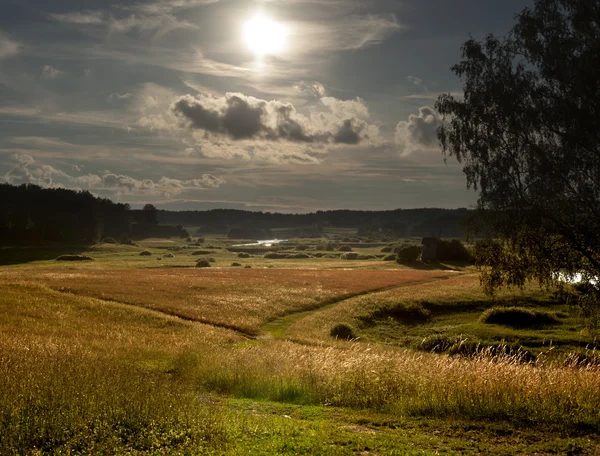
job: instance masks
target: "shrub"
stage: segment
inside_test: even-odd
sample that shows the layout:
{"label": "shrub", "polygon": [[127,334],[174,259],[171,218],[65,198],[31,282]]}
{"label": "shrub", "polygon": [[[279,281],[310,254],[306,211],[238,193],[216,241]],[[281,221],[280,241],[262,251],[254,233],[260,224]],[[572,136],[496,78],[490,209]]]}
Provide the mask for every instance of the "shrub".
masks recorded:
{"label": "shrub", "polygon": [[251,257],[252,256],[248,253],[244,252],[241,252],[237,254],[238,259],[239,258],[246,259]]}
{"label": "shrub", "polygon": [[352,252],[353,250],[350,246],[346,245],[343,245],[338,248],[338,251],[345,252]]}
{"label": "shrub", "polygon": [[461,342],[464,339],[460,336],[450,336],[439,334],[435,334],[426,337],[418,344],[418,349],[425,351],[436,353],[441,353],[445,352],[455,345]]}
{"label": "shrub", "polygon": [[207,259],[209,260],[208,261],[211,263],[215,263],[216,261],[216,259],[212,257],[211,257]]}
{"label": "shrub", "polygon": [[205,238],[204,237],[201,237],[197,238],[196,242],[197,244],[201,244],[205,242]]}
{"label": "shrub", "polygon": [[393,248],[390,246],[385,246],[387,247],[383,247],[380,251],[382,253],[388,253],[392,252]]}
{"label": "shrub", "polygon": [[269,252],[265,254],[264,254],[263,258],[268,259],[283,259],[287,258],[287,254],[275,252]]}
{"label": "shrub", "polygon": [[393,254],[392,254],[385,256],[383,259],[383,261],[395,261],[397,257]]}
{"label": "shrub", "polygon": [[420,255],[421,251],[421,247],[414,245],[412,246],[405,246],[397,249],[397,262],[400,264],[408,264],[413,263],[417,261]]}
{"label": "shrub", "polygon": [[242,265],[240,263],[234,262],[230,265],[233,267],[241,267]]}
{"label": "shrub", "polygon": [[138,254],[141,256],[150,256],[153,254],[149,251],[143,251]]}
{"label": "shrub", "polygon": [[133,245],[133,242],[130,237],[127,233],[122,233],[119,239],[119,243],[121,244],[128,245]]}
{"label": "shrub", "polygon": [[186,242],[190,243],[192,242],[192,238],[191,237],[187,237],[186,240]]}
{"label": "shrub", "polygon": [[474,258],[461,241],[457,239],[454,239],[450,241],[438,239],[436,258],[440,261],[474,262]]}
{"label": "shrub", "polygon": [[244,266],[244,268],[248,269],[252,268],[252,266],[247,264],[247,265]]}
{"label": "shrub", "polygon": [[215,253],[214,251],[206,250],[197,250],[191,253],[193,254],[190,255],[194,256],[205,255]]}
{"label": "shrub", "polygon": [[308,245],[304,244],[299,244],[296,246],[296,250],[299,251],[304,251],[308,249]]}
{"label": "shrub", "polygon": [[297,254],[292,254],[288,256],[288,258],[295,259],[306,259],[311,258],[311,256],[307,254],[303,253],[295,253]]}
{"label": "shrub", "polygon": [[355,252],[350,252],[342,254],[340,258],[344,260],[355,260],[359,259],[359,254]]}
{"label": "shrub", "polygon": [[485,311],[480,318],[480,322],[487,324],[493,324],[509,326],[517,328],[525,328],[534,327],[557,324],[559,323],[555,316],[547,312],[533,310],[521,307],[495,307]]}
{"label": "shrub", "polygon": [[326,255],[325,254],[321,252],[316,252],[318,253],[314,253],[314,257],[318,258],[322,258]]}
{"label": "shrub", "polygon": [[83,255],[62,255],[58,257],[57,256],[56,261],[93,261],[95,260],[91,257]]}
{"label": "shrub", "polygon": [[117,242],[114,238],[110,237],[104,237],[106,238],[102,239],[102,243],[111,244],[117,244]]}
{"label": "shrub", "polygon": [[330,333],[331,336],[338,339],[350,340],[356,338],[353,328],[349,325],[344,323],[340,323],[331,328]]}
{"label": "shrub", "polygon": [[211,265],[208,259],[202,258],[196,262],[196,266],[194,267],[201,268],[206,268],[211,266]]}
{"label": "shrub", "polygon": [[174,258],[174,255],[170,253],[166,254],[165,253],[164,258]]}

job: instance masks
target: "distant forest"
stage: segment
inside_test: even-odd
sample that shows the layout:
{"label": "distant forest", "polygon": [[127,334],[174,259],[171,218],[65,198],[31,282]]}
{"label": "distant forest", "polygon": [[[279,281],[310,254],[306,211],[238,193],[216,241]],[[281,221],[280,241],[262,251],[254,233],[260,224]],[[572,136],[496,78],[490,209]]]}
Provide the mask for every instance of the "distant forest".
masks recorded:
{"label": "distant forest", "polygon": [[308,214],[282,214],[220,209],[205,211],[185,211],[181,212],[158,210],[150,203],[140,210],[132,210],[129,204],[115,203],[108,199],[96,197],[87,191],[77,191],[59,188],[46,189],[35,185],[25,184],[18,186],[0,183],[0,243],[18,242],[23,243],[44,241],[71,243],[94,243],[107,237],[140,239],[146,237],[187,237],[190,230],[192,234],[220,234],[235,238],[265,238],[273,235],[273,230],[286,228],[288,236],[303,237],[320,237],[326,228],[347,228],[356,229],[359,236],[376,236],[413,237],[432,236],[451,238],[459,238],[464,236],[463,224],[471,212],[466,209],[420,209],[381,211],[354,211],[348,210],[320,211]]}
{"label": "distant forest", "polygon": [[452,238],[462,238],[465,234],[464,225],[472,211],[465,209],[427,209],[401,209],[386,211],[366,211],[344,210],[321,211],[305,214],[289,214],[254,212],[240,210],[218,209],[206,211],[157,211],[160,223],[182,225],[189,229],[194,226],[196,234],[227,234],[231,237],[250,238],[265,238],[274,234],[270,230],[287,228],[294,237],[320,237],[325,228],[349,228],[356,229],[359,236],[425,237],[430,236]]}

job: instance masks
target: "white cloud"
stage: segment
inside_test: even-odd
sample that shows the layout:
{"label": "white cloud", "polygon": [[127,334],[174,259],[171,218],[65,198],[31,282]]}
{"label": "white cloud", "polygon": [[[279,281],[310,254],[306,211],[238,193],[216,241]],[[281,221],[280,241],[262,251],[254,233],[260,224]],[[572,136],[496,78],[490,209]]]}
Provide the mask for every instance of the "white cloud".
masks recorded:
{"label": "white cloud", "polygon": [[63,75],[65,73],[64,72],[58,69],[57,69],[50,65],[44,65],[44,66],[41,73],[43,78],[46,79],[50,80],[55,79]]}
{"label": "white cloud", "polygon": [[423,152],[440,151],[437,135],[437,129],[441,126],[443,122],[441,118],[432,108],[426,106],[419,108],[419,115],[410,114],[408,121],[402,121],[397,124],[395,138],[396,143],[400,146],[402,156],[407,156],[419,152]]}
{"label": "white cloud", "polygon": [[7,58],[18,54],[22,47],[20,43],[14,41],[6,34],[0,31],[0,59]]}
{"label": "white cloud", "polygon": [[29,154],[16,154],[11,157],[17,163],[4,176],[0,176],[0,181],[15,185],[26,183],[38,185],[44,188],[85,188],[92,191],[107,190],[112,191],[116,195],[142,195],[171,197],[189,191],[216,188],[225,183],[224,179],[208,174],[201,174],[197,178],[185,180],[176,179],[162,176],[157,182],[150,179],[139,179],[126,175],[112,173],[108,171],[98,174],[92,174],[73,176],[46,164],[39,165]]}
{"label": "white cloud", "polygon": [[79,25],[101,25],[105,23],[106,17],[105,13],[101,11],[87,11],[83,12],[75,12],[59,14],[50,14],[49,16],[53,19],[57,21],[67,23]]}

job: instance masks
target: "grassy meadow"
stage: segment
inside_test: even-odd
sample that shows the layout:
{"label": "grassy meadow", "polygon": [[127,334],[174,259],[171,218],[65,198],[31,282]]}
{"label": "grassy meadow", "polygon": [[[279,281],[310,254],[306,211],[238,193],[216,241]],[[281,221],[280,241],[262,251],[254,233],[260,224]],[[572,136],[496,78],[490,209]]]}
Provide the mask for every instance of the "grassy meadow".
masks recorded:
{"label": "grassy meadow", "polygon": [[[597,338],[573,306],[551,290],[508,290],[493,298],[483,295],[475,269],[463,265],[449,264],[404,266],[382,259],[382,245],[352,246],[363,259],[343,260],[336,251],[317,251],[314,239],[283,245],[290,258],[265,258],[262,251],[230,251],[232,241],[216,237],[196,246],[179,240],[145,240],[134,246],[106,244],[60,252],[54,247],[41,247],[36,252],[6,251],[0,277],[0,454],[559,454],[597,454],[600,450],[600,357],[595,353]],[[55,261],[61,253],[88,255],[94,261]],[[197,258],[211,259],[209,268],[194,268]],[[294,257],[301,250],[307,257]],[[341,326],[349,333],[335,332]]]}

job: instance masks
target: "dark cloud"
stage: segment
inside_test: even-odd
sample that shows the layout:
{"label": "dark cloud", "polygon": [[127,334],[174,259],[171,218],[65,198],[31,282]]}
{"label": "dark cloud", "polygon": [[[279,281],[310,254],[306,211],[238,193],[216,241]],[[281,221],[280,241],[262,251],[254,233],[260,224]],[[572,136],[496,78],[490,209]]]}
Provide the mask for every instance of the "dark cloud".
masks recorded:
{"label": "dark cloud", "polygon": [[354,117],[355,112],[349,112],[348,117],[319,127],[308,117],[298,112],[292,104],[275,100],[269,101],[259,99],[239,93],[228,93],[223,97],[217,98],[207,94],[202,94],[195,97],[188,95],[178,98],[171,106],[171,112],[194,129],[199,129],[209,133],[227,136],[233,140],[258,139],[273,141],[279,140],[304,143],[330,143],[354,145],[368,139],[366,121]]}

